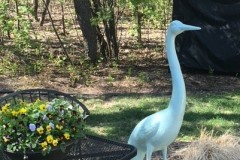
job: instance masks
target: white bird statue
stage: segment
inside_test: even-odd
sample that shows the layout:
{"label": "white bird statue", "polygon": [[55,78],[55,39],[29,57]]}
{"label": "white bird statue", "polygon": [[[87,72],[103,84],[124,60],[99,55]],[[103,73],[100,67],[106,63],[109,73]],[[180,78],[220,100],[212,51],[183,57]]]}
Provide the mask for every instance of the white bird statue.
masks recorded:
{"label": "white bird statue", "polygon": [[186,102],[186,94],[185,85],[179,62],[177,56],[175,48],[175,40],[176,36],[185,31],[190,30],[199,30],[202,28],[198,27],[184,24],[177,20],[171,22],[170,26],[168,27],[166,39],[166,46],[167,56],[171,73],[172,81],[172,93],[170,102],[168,108],[155,113],[145,118],[138,123],[132,132],[128,141],[128,143],[136,147],[137,149],[137,155],[131,160],[143,160],[146,153],[146,160],[151,160],[152,152],[162,150],[163,160],[167,160],[167,146],[173,142],[176,138],[178,134],[182,124],[185,110]]}

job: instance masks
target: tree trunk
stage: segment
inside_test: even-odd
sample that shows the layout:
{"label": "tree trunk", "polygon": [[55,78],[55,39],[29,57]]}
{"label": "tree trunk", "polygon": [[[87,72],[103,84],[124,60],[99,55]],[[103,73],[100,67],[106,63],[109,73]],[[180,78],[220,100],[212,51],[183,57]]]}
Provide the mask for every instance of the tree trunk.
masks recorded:
{"label": "tree trunk", "polygon": [[33,0],[33,11],[34,17],[37,22],[39,21],[38,14],[39,0]]}
{"label": "tree trunk", "polygon": [[101,38],[104,40],[104,43],[99,43],[102,45],[104,44],[105,46],[101,46],[101,48],[105,47],[106,48],[105,52],[103,49],[102,52],[103,56],[106,55],[106,60],[109,59],[111,60],[113,58],[117,60],[118,60],[119,49],[117,41],[117,35],[115,18],[114,11],[115,3],[117,3],[113,0],[102,1],[102,4],[100,0],[94,0],[94,15],[97,16],[96,12],[97,13],[100,9],[98,8],[105,9],[110,9],[111,12],[110,13],[111,17],[108,19],[103,19],[104,31],[105,32],[99,35],[105,35],[105,38]]}
{"label": "tree trunk", "polygon": [[92,12],[91,8],[92,8],[91,4],[89,0],[74,0],[75,12],[76,10],[78,21],[80,25],[84,39],[85,39],[87,51],[88,55],[93,63],[96,63],[99,58],[99,55],[97,51],[98,50],[97,39],[97,34],[96,27],[91,25]]}
{"label": "tree trunk", "polygon": [[[94,61],[100,57],[100,54],[98,54],[98,48],[105,61],[112,60],[112,58],[118,60],[119,49],[117,41],[116,25],[115,20],[114,9],[116,1],[112,0],[103,0],[105,1],[99,0],[74,0],[75,8],[76,12],[78,16],[78,20],[84,37],[87,44],[88,49],[89,57]],[[104,27],[104,31],[101,30],[99,25],[98,24],[94,26],[91,25],[91,20],[94,16],[94,18],[98,17],[98,12],[102,12],[106,9],[110,9],[111,11],[111,18],[102,20]]]}
{"label": "tree trunk", "polygon": [[[18,16],[19,12],[19,9],[18,6],[19,8],[18,3],[19,5],[18,1],[19,0],[15,0],[16,13]],[[17,21],[17,29],[20,30],[20,22],[18,18]]]}
{"label": "tree trunk", "polygon": [[143,12],[142,14],[139,10],[139,8],[137,5],[135,8],[135,13],[136,19],[137,23],[136,21],[137,25],[137,41],[138,43],[142,43],[142,36],[141,32],[142,28],[142,22]]}
{"label": "tree trunk", "polygon": [[65,19],[64,6],[64,4],[65,2],[62,3],[61,1],[61,10],[62,20],[63,34],[65,36],[66,36],[66,32]]}
{"label": "tree trunk", "polygon": [[43,2],[47,4],[45,6],[44,4],[44,9],[42,14],[41,23],[40,21],[40,26],[43,26],[45,19],[46,13],[47,13],[50,2],[50,0],[47,0]]}
{"label": "tree trunk", "polygon": [[114,58],[116,58],[118,60],[119,49],[117,41],[117,33],[115,21],[114,10],[114,8],[112,8],[111,17],[112,18],[108,20],[109,26],[110,39],[111,43],[111,47],[113,52]]}

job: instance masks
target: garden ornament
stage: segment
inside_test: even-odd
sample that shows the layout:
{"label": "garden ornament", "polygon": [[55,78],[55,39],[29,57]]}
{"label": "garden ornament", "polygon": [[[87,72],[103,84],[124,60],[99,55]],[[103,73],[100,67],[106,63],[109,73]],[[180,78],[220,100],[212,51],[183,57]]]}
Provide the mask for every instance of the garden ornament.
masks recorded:
{"label": "garden ornament", "polygon": [[163,158],[165,160],[167,160],[167,149],[168,145],[172,143],[176,138],[178,134],[182,124],[185,110],[186,100],[186,94],[185,85],[179,62],[177,56],[175,48],[175,40],[176,36],[185,31],[190,30],[199,30],[202,28],[183,24],[182,22],[176,20],[171,22],[170,26],[168,27],[166,39],[166,46],[167,56],[171,73],[172,81],[172,93],[170,101],[168,108],[155,113],[145,118],[138,123],[132,132],[128,141],[128,143],[136,147],[137,149],[137,155],[132,160],[143,160],[146,153],[146,160],[151,160],[152,153],[155,151],[162,150]]}

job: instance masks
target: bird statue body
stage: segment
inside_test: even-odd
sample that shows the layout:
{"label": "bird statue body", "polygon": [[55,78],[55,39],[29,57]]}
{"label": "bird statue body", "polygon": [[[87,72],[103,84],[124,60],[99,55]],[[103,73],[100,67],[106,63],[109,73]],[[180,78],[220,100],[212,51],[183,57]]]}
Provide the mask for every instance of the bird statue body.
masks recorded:
{"label": "bird statue body", "polygon": [[148,116],[139,122],[133,130],[129,138],[128,143],[136,147],[137,149],[137,155],[131,160],[143,160],[146,154],[146,160],[151,160],[152,152],[162,150],[163,158],[165,160],[167,160],[167,146],[173,142],[176,138],[178,134],[182,124],[185,111],[186,101],[186,94],[185,85],[179,62],[177,56],[175,48],[175,40],[176,36],[185,31],[190,30],[199,30],[202,28],[184,24],[177,20],[171,22],[170,26],[168,27],[166,39],[166,46],[167,56],[171,73],[172,81],[172,93],[169,105],[166,109],[160,111]]}

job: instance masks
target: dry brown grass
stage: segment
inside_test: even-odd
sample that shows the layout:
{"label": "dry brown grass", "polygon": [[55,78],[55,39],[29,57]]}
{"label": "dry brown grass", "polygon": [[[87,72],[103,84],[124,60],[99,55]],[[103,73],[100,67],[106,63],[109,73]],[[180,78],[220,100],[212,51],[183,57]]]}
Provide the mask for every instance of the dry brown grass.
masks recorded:
{"label": "dry brown grass", "polygon": [[204,129],[201,133],[200,138],[197,140],[192,142],[187,146],[185,148],[181,149],[175,153],[175,156],[179,156],[180,157],[184,160],[240,160],[240,137],[234,136],[227,133],[223,135],[218,137],[214,137],[212,133],[207,133]]}

